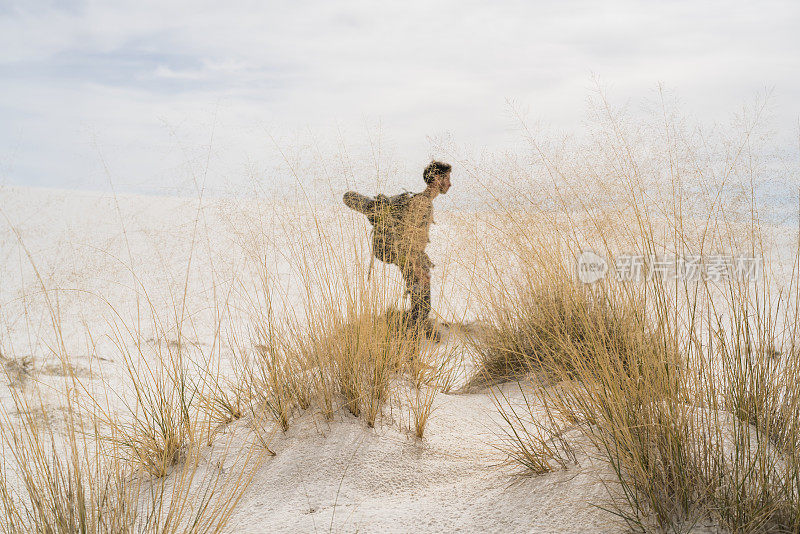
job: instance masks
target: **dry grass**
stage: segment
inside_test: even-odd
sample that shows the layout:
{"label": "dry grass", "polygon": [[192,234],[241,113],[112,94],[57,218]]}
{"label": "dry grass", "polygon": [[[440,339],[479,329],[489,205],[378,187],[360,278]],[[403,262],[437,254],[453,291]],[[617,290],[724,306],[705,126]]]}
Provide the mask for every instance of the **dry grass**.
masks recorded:
{"label": "dry grass", "polygon": [[[605,370],[606,365],[614,365],[609,371],[627,373],[631,364],[635,365],[642,347],[652,346],[654,351],[663,350],[665,340],[659,339],[657,329],[648,323],[643,310],[646,305],[642,298],[634,298],[629,294],[615,294],[604,286],[588,286],[572,280],[553,280],[532,272],[524,280],[524,284],[504,300],[503,307],[494,307],[485,318],[486,327],[476,347],[480,355],[481,373],[487,375],[490,381],[518,379],[532,372],[577,375],[574,361],[584,355],[588,359],[582,366],[596,366],[598,372]],[[606,346],[609,352],[618,355],[614,362],[602,362],[592,358],[591,348],[597,345]]]}
{"label": "dry grass", "polygon": [[[719,141],[685,131],[665,104],[660,127],[628,122],[600,96],[592,146],[576,148],[577,157],[546,146],[535,134],[527,132],[540,169],[554,184],[546,198],[527,197],[512,210],[498,208],[495,215],[505,223],[504,242],[512,244],[516,277],[495,279],[485,300],[488,334],[477,341],[484,373],[492,380],[534,375],[533,383],[521,383],[523,403],[514,403],[502,392],[494,395],[506,425],[505,448],[511,460],[538,474],[572,462],[578,445],[607,461],[616,476],[609,488],[614,504],[609,510],[635,531],[686,531],[699,521],[711,520],[730,532],[797,532],[800,527],[798,448],[798,304],[797,264],[790,279],[779,283],[768,271],[755,283],[734,277],[686,281],[656,276],[632,283],[607,280],[588,287],[573,280],[574,256],[588,245],[611,259],[618,253],[692,255],[743,252],[764,259],[768,228],[760,219],[753,184],[760,168],[753,150],[758,118],[744,122],[740,136]],[[565,429],[577,430],[581,438],[565,439]],[[528,220],[542,221],[532,236]],[[558,246],[539,247],[545,240]],[[800,247],[792,251],[796,262]]]}
{"label": "dry grass", "polygon": [[[798,265],[787,283],[766,276],[757,283],[668,280],[657,276],[640,283],[603,282],[590,286],[574,281],[574,255],[587,245],[610,257],[620,252],[685,255],[743,251],[765,258],[765,228],[753,197],[760,166],[755,161],[756,122],[744,121],[740,137],[710,140],[684,128],[665,105],[654,125],[627,122],[601,97],[588,143],[571,149],[525,130],[535,160],[510,171],[490,220],[502,241],[493,249],[483,241],[491,274],[479,296],[485,305],[483,333],[474,339],[486,383],[515,380],[520,393],[491,388],[506,431],[499,446],[513,462],[536,474],[575,463],[580,452],[603,458],[616,476],[608,485],[615,504],[609,509],[634,530],[688,531],[698,520],[711,519],[731,532],[799,532],[800,516],[800,377]],[[399,283],[367,276],[366,228],[335,209],[332,218],[312,208],[309,221],[258,211],[249,227],[237,228],[244,252],[258,273],[256,287],[240,287],[245,302],[246,329],[228,325],[236,363],[234,376],[223,376],[219,365],[228,294],[215,295],[215,322],[208,351],[192,346],[186,304],[189,276],[169,318],[158,317],[145,291],[142,305],[154,335],[144,336],[138,316],[134,324],[111,308],[114,351],[124,364],[131,391],[121,411],[111,409],[90,385],[80,380],[63,341],[57,304],[47,301],[55,340],[51,353],[63,363],[61,420],[43,422],[35,414],[52,409],[37,387],[11,391],[17,415],[0,412],[0,434],[10,453],[3,458],[0,494],[2,532],[217,532],[224,528],[263,451],[246,450],[234,477],[222,477],[200,452],[202,446],[213,442],[217,426],[249,416],[267,452],[274,434],[289,429],[294,418],[310,411],[329,419],[350,414],[373,428],[387,409],[399,405],[409,416],[409,431],[423,438],[439,393],[453,386],[457,356],[431,352],[418,333],[406,331],[396,305],[403,298]],[[472,179],[503,182],[498,168],[474,169],[464,164]],[[277,263],[289,270],[294,287],[285,287]],[[15,367],[3,359],[10,381],[20,381]],[[50,294],[39,276],[45,300]]]}
{"label": "dry grass", "polygon": [[[30,393],[13,390],[14,416],[3,409],[0,434],[9,454],[4,457],[0,482],[0,506],[7,521],[0,522],[2,531],[9,533],[40,532],[66,533],[79,532],[175,532],[220,532],[225,525],[260,460],[254,451],[242,451],[239,475],[227,478],[206,467],[198,444],[188,439],[181,442],[182,452],[178,459],[167,438],[178,435],[180,424],[157,413],[143,412],[152,419],[146,424],[141,413],[133,424],[124,423],[124,415],[101,412],[76,375],[65,376],[58,406],[48,401],[33,387]],[[56,413],[59,417],[38,418],[37,412]],[[138,453],[131,450],[137,445],[143,447]],[[164,470],[168,465],[171,469],[169,478]],[[166,428],[173,423],[179,428]]]}
{"label": "dry grass", "polygon": [[[101,384],[93,384],[76,375],[77,367],[67,346],[57,297],[58,291],[49,287],[18,233],[19,245],[29,258],[48,314],[52,340],[48,356],[61,363],[58,384],[34,382],[24,389],[10,388],[13,410],[4,405],[0,411],[0,438],[6,447],[0,475],[0,531],[7,533],[113,533],[201,533],[222,531],[261,460],[257,449],[236,451],[237,475],[225,476],[211,465],[200,447],[207,436],[208,415],[200,408],[207,393],[208,374],[191,372],[182,332],[184,305],[189,286],[184,287],[183,302],[174,302],[175,329],[165,328],[142,286],[158,339],[146,338],[141,326],[145,314],[139,305],[137,318],[125,320],[101,293],[94,296],[108,305],[113,346],[124,365],[132,394],[126,397],[100,369]],[[100,360],[92,331],[85,333],[91,361]],[[122,399],[122,411],[112,407],[111,398]],[[214,341],[212,352],[219,346]]]}
{"label": "dry grass", "polygon": [[[362,417],[369,427],[374,427],[402,377],[406,372],[417,386],[431,381],[431,369],[421,370],[421,360],[426,354],[419,332],[407,330],[403,323],[402,313],[390,305],[387,298],[373,288],[355,289],[345,285],[340,290],[348,296],[331,298],[317,307],[309,307],[303,321],[288,322],[276,320],[268,304],[265,313],[256,309],[250,338],[256,350],[249,351],[240,342],[239,375],[243,379],[240,387],[256,408],[268,411],[283,431],[287,430],[292,417],[306,412],[310,408],[331,419],[341,407],[356,417]],[[426,394],[426,402],[414,406],[430,405],[438,387]],[[425,426],[422,421],[416,431],[421,438]],[[420,412],[420,420],[425,421],[429,412]]]}
{"label": "dry grass", "polygon": [[[293,211],[258,211],[248,222],[236,224],[243,249],[256,269],[258,284],[241,290],[247,302],[248,330],[236,332],[238,390],[254,412],[268,412],[281,430],[287,430],[293,418],[310,410],[330,420],[342,410],[365,421],[368,428],[377,425],[386,406],[408,402],[414,418],[413,433],[422,438],[436,393],[453,385],[454,366],[451,357],[433,358],[421,332],[406,329],[401,309],[404,297],[399,279],[368,273],[370,255],[368,226],[364,217],[341,206],[321,211],[311,200],[296,207],[303,211],[300,217]],[[414,393],[411,397],[400,393],[408,391],[404,377],[409,377]],[[288,160],[289,169],[299,177],[305,173]],[[286,285],[284,273],[291,272],[293,284]],[[264,434],[272,431],[264,425]]]}
{"label": "dry grass", "polygon": [[[238,280],[219,280],[212,264],[202,289],[209,292],[214,325],[200,333],[187,303],[200,290],[190,284],[196,248],[213,248],[210,239],[201,235],[206,223],[200,195],[184,272],[171,280],[165,315],[137,274],[124,221],[121,226],[129,261],[114,258],[130,273],[131,305],[136,311],[117,309],[99,289],[88,295],[105,305],[109,347],[98,351],[96,332],[84,331],[90,362],[115,360],[120,366],[98,364],[91,381],[78,377],[74,360],[64,341],[58,301],[49,297],[64,289],[48,287],[20,236],[18,240],[36,274],[55,339],[48,356],[61,362],[61,384],[43,393],[39,385],[14,392],[15,414],[2,411],[0,434],[11,452],[3,460],[0,490],[4,532],[217,532],[224,529],[234,508],[277,431],[288,429],[293,417],[312,409],[330,418],[344,410],[374,427],[388,406],[408,400],[416,437],[423,437],[436,393],[453,385],[452,362],[430,359],[419,332],[407,331],[396,306],[402,292],[394,280],[366,279],[365,245],[369,242],[363,228],[352,220],[324,221],[325,214],[312,207],[312,225],[300,227],[294,217],[255,221],[254,227],[233,229],[244,238],[242,250],[258,274],[258,287],[243,287]],[[217,430],[233,420],[247,417],[258,433],[259,447],[237,451],[235,474],[223,475],[222,460],[211,461],[203,448],[212,444],[218,449]],[[270,253],[281,255],[299,286],[300,299],[283,291],[284,280],[265,259]],[[225,333],[237,360],[232,377],[221,367]],[[36,416],[53,410],[52,397],[64,399],[57,409],[65,416],[58,422]],[[233,288],[243,290],[244,310],[229,304]],[[2,360],[12,382],[22,382],[12,361]],[[167,274],[172,251],[156,250]],[[229,317],[235,312],[246,315],[245,330]]]}

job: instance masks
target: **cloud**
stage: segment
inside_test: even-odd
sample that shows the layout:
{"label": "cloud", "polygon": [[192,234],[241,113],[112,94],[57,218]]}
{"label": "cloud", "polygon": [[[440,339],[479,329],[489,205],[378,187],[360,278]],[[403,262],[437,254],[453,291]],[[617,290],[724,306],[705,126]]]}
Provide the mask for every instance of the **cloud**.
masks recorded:
{"label": "cloud", "polygon": [[176,128],[183,146],[204,147],[214,130],[220,168],[238,169],[246,161],[272,162],[275,154],[264,149],[268,132],[278,136],[298,129],[355,131],[378,119],[401,160],[411,163],[430,154],[426,136],[446,134],[463,143],[492,150],[508,146],[514,138],[506,102],[509,98],[529,108],[532,116],[569,129],[581,120],[591,72],[599,74],[621,98],[643,98],[661,81],[678,90],[690,108],[703,118],[718,119],[764,86],[774,86],[782,127],[793,124],[800,110],[800,44],[795,36],[800,8],[789,2],[748,3],[536,2],[389,2],[377,4],[353,0],[335,3],[302,0],[294,3],[267,5],[262,2],[28,2],[6,3],[0,14],[0,154],[7,182],[92,187],[104,184],[94,146],[105,147],[115,169],[132,185],[165,183],[177,164]]}

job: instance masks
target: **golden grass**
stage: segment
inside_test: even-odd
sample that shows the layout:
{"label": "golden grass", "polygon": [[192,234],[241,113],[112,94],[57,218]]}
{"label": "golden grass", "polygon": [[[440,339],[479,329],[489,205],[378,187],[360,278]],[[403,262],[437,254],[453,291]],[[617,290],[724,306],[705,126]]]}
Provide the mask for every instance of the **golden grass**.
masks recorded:
{"label": "golden grass", "polygon": [[[800,528],[800,381],[798,264],[784,287],[767,275],[756,283],[668,280],[657,276],[639,283],[602,282],[590,287],[574,281],[574,256],[586,246],[611,258],[617,253],[685,255],[743,251],[764,258],[766,231],[753,198],[758,167],[753,151],[757,121],[744,122],[740,137],[711,140],[684,129],[665,104],[654,125],[626,122],[601,96],[589,143],[575,147],[549,142],[523,127],[534,161],[522,167],[480,169],[462,160],[467,177],[488,186],[494,209],[485,220],[491,231],[474,237],[475,248],[485,251],[486,278],[472,265],[484,311],[482,330],[473,338],[486,384],[514,380],[519,393],[490,388],[505,428],[498,447],[529,472],[544,473],[574,463],[581,452],[605,460],[616,477],[608,485],[615,514],[634,530],[686,531],[698,520],[711,519],[731,532],[797,532]],[[42,421],[35,414],[46,409],[38,388],[12,391],[17,416],[0,412],[0,434],[10,453],[3,458],[0,494],[2,532],[218,532],[224,528],[272,438],[303,413],[362,418],[367,427],[377,426],[388,407],[403,406],[413,436],[424,437],[438,393],[454,386],[458,356],[432,352],[416,331],[406,331],[395,305],[403,298],[397,283],[367,276],[368,240],[362,224],[334,209],[328,219],[309,202],[310,220],[258,212],[248,226],[235,228],[246,257],[259,274],[255,287],[239,287],[245,302],[246,327],[227,325],[235,356],[234,376],[223,376],[219,364],[229,293],[215,295],[215,323],[209,351],[193,348],[185,331],[193,324],[185,309],[189,275],[168,319],[158,317],[146,291],[142,307],[156,336],[146,341],[139,322],[126,321],[110,306],[113,344],[132,390],[121,410],[113,410],[71,370],[75,368],[62,340],[51,348],[64,369],[60,422]],[[235,477],[223,477],[206,464],[200,448],[214,440],[218,426],[248,416],[261,442],[245,453]],[[281,256],[297,286],[285,289],[269,256]],[[56,340],[61,340],[61,319],[40,276]]]}
{"label": "golden grass", "polygon": [[[35,271],[56,341],[49,355],[61,362],[63,382],[54,397],[62,399],[63,421],[39,421],[38,413],[52,410],[53,390],[42,394],[30,407],[26,391],[16,391],[13,399],[19,416],[3,411],[0,434],[11,452],[4,457],[0,482],[3,532],[214,532],[223,530],[254,473],[277,431],[287,431],[294,417],[310,410],[330,419],[343,410],[363,420],[369,428],[378,424],[387,405],[407,403],[414,435],[422,439],[437,392],[452,386],[452,361],[431,359],[419,332],[406,330],[396,301],[401,300],[400,287],[384,279],[366,280],[365,231],[351,220],[323,221],[324,214],[311,205],[312,225],[299,228],[293,217],[269,221],[253,220],[253,226],[233,229],[243,240],[241,250],[258,273],[257,287],[244,287],[238,279],[220,281],[214,271],[209,272],[214,323],[199,345],[191,341],[200,337],[187,305],[195,247],[213,248],[207,235],[204,242],[201,230],[206,223],[200,196],[184,275],[175,281],[181,290],[170,290],[171,307],[163,317],[136,272],[130,246],[126,266],[131,276],[136,315],[128,317],[100,292],[90,294],[106,306],[111,348],[101,359],[121,362],[121,369],[98,367],[95,373],[100,383],[85,381],[74,372],[76,365],[64,342],[58,302],[49,298],[63,289],[48,287],[20,236],[16,237]],[[237,452],[236,475],[224,475],[210,463],[202,448],[214,444],[220,427],[246,416],[257,434],[257,446]],[[297,307],[265,258],[271,253],[282,254],[299,285],[302,305]],[[233,377],[222,370],[223,337],[236,353]],[[93,331],[84,332],[92,361],[100,360]],[[245,307],[231,306],[233,290],[241,290]],[[244,324],[230,319],[235,312],[246,317]],[[106,373],[124,370],[123,380]],[[42,392],[36,383],[32,395]]]}
{"label": "golden grass", "polygon": [[[254,405],[270,412],[283,431],[288,430],[292,417],[313,409],[331,420],[341,407],[355,417],[362,417],[369,428],[375,426],[403,374],[407,373],[417,387],[429,382],[431,371],[421,363],[427,352],[420,333],[405,327],[401,312],[389,304],[387,297],[373,287],[354,288],[349,282],[339,278],[340,289],[326,288],[335,297],[324,297],[324,301],[307,309],[302,321],[280,321],[273,316],[270,303],[263,309],[253,311],[252,344],[256,350],[248,352],[244,347],[249,342],[240,342],[239,375],[242,379],[240,388]],[[419,423],[415,431],[421,438],[428,413],[423,410],[433,402],[437,386],[416,402]]]}
{"label": "golden grass", "polygon": [[[89,396],[77,377],[73,374],[65,377],[56,414],[62,417],[39,418],[37,412],[53,413],[54,407],[34,389],[30,392],[11,390],[15,413],[11,414],[4,409],[0,415],[0,435],[6,448],[0,479],[0,506],[7,521],[0,522],[0,531],[10,533],[39,532],[69,533],[76,532],[146,532],[161,533],[194,532],[221,532],[259,462],[258,451],[241,451],[240,471],[236,476],[222,477],[220,472],[207,469],[198,443],[184,438],[179,457],[170,440],[179,435],[181,423],[157,413],[144,411],[132,425],[122,414],[115,415],[104,410]],[[164,383],[150,384],[140,377],[138,387],[148,387],[147,396],[177,394],[161,390],[157,393],[151,388],[168,387]],[[198,421],[188,422],[196,428]]]}
{"label": "golden grass", "polygon": [[[751,150],[758,121],[745,122],[740,137],[717,142],[683,130],[666,106],[655,127],[628,122],[600,95],[593,144],[570,152],[552,150],[533,133],[527,132],[538,165],[554,184],[546,198],[527,198],[513,210],[497,207],[495,213],[505,230],[503,240],[511,244],[516,276],[492,280],[484,302],[488,334],[475,340],[482,357],[481,372],[495,379],[533,375],[536,379],[520,383],[524,401],[517,405],[501,392],[494,397],[506,426],[505,448],[511,460],[538,474],[574,462],[576,446],[607,461],[616,476],[609,488],[614,504],[609,510],[635,531],[686,531],[699,521],[711,520],[730,532],[797,532],[800,527],[800,472],[798,468],[798,323],[797,246],[792,277],[781,286],[766,273],[757,282],[738,278],[687,280],[671,279],[658,275],[635,282],[603,281],[589,287],[574,280],[574,257],[587,246],[611,259],[619,253],[694,255],[746,252],[764,260],[768,228],[761,222],[753,185],[759,167]],[[581,438],[565,439],[567,429],[577,430]],[[540,221],[533,234],[527,220]],[[558,387],[542,387],[542,376]],[[552,210],[543,218],[540,211],[545,204]],[[642,133],[657,131],[655,142]]]}
{"label": "golden grass", "polygon": [[[3,455],[0,477],[0,531],[7,533],[179,533],[222,532],[260,462],[260,452],[255,449],[237,451],[238,473],[230,477],[209,465],[201,449],[204,437],[210,439],[207,422],[211,416],[203,410],[201,399],[207,396],[209,371],[191,374],[185,351],[181,317],[189,283],[184,287],[183,302],[175,302],[176,329],[168,329],[158,319],[145,287],[141,287],[159,339],[146,339],[140,324],[145,314],[136,294],[138,317],[126,321],[101,294],[94,295],[109,307],[112,343],[123,363],[133,395],[115,389],[103,374],[99,389],[78,377],[71,352],[67,348],[57,298],[58,289],[49,288],[18,233],[18,243],[28,257],[41,290],[54,342],[49,345],[50,356],[61,363],[58,385],[34,383],[24,389],[10,388],[13,411],[4,405],[0,411],[0,437],[8,454]],[[98,360],[93,332],[85,332],[91,360]],[[113,408],[108,399],[118,397],[122,402],[122,410]],[[39,417],[40,412],[57,416]]]}

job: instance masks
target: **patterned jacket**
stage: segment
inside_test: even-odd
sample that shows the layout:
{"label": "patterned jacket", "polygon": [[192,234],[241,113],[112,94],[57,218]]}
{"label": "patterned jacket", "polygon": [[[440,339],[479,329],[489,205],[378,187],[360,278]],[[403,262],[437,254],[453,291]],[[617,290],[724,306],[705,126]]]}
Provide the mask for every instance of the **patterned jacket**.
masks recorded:
{"label": "patterned jacket", "polygon": [[426,270],[430,268],[432,264],[425,253],[425,249],[429,241],[429,232],[430,226],[433,222],[433,203],[430,197],[424,194],[417,194],[410,200],[403,217],[400,233],[399,252],[401,266],[406,265],[412,268],[420,268]]}

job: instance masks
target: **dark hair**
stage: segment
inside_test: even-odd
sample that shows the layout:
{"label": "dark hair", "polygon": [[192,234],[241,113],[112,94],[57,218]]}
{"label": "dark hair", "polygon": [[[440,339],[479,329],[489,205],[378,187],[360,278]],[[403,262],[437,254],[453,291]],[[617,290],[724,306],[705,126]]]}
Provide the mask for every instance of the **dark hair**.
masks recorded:
{"label": "dark hair", "polygon": [[443,162],[437,161],[433,161],[428,165],[427,165],[423,172],[423,178],[426,184],[430,184],[436,176],[440,176],[445,174],[452,169],[451,165]]}

